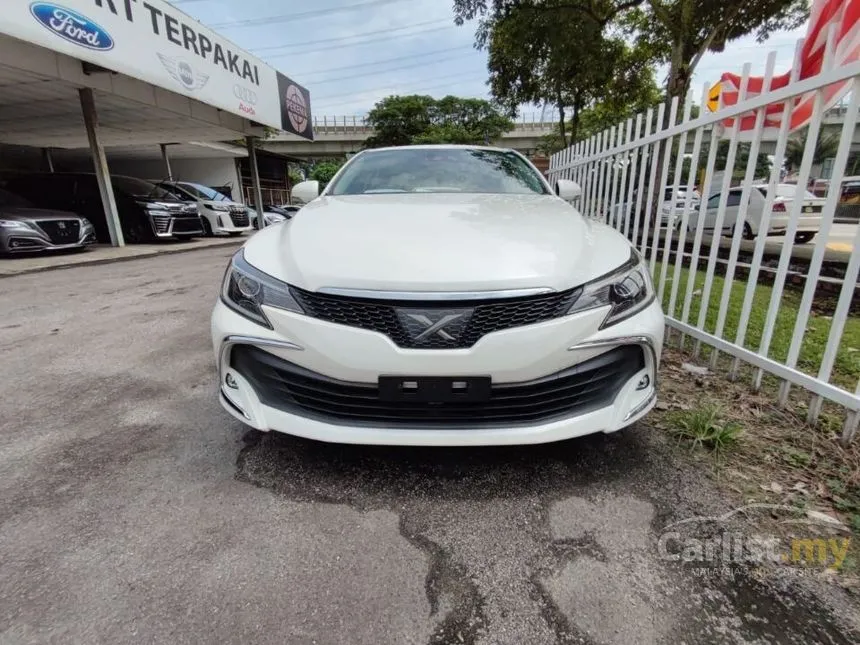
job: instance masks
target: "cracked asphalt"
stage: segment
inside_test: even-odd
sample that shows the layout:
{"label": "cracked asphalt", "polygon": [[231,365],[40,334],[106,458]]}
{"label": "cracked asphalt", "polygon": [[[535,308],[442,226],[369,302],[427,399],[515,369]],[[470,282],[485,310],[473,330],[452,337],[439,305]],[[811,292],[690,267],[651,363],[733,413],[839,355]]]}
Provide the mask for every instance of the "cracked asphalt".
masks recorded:
{"label": "cracked asphalt", "polygon": [[777,589],[751,575],[704,576],[658,555],[660,528],[677,519],[727,510],[725,503],[701,474],[682,464],[644,424],[622,433],[536,447],[493,449],[407,449],[329,445],[247,430],[219,407],[207,320],[231,249],[219,249],[0,279],[0,643],[170,643],[467,644],[836,643],[858,642],[837,610],[794,587]]}

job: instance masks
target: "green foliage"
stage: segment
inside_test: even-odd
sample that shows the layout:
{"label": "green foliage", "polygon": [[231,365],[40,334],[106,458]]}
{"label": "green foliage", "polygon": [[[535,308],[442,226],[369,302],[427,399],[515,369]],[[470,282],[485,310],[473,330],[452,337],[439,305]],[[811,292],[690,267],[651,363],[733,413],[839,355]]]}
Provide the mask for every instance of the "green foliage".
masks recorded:
{"label": "green foliage", "polygon": [[[774,31],[799,27],[809,15],[808,0],[724,0],[717,2],[710,0],[492,0],[454,0],[455,21],[460,24],[467,20],[480,19],[475,40],[480,47],[488,41],[495,24],[511,15],[536,14],[547,23],[566,30],[571,42],[586,33],[589,25],[603,33],[617,35],[635,44],[641,55],[652,63],[667,63],[669,67],[666,89],[668,97],[685,96],[695,67],[707,51],[723,51],[728,43],[753,32],[761,42]],[[605,55],[611,60],[613,54],[609,39],[585,59],[589,64]],[[536,33],[537,42],[528,44],[536,50],[541,44],[557,42],[559,37],[550,29],[544,34]]]}
{"label": "green foliage", "polygon": [[482,144],[494,142],[505,132],[513,128],[513,122],[487,100],[449,96],[436,100],[429,96],[411,95],[407,96],[391,96],[377,103],[368,115],[368,123],[374,128],[375,134],[366,141],[365,146],[369,148],[426,143]]}
{"label": "green foliage", "polygon": [[718,452],[736,443],[744,431],[738,422],[724,420],[721,409],[713,405],[705,405],[688,411],[680,411],[672,415],[670,419],[672,423],[670,431],[680,439],[690,440],[692,448],[703,447]]}
{"label": "green foliage", "polygon": [[[750,143],[739,143],[737,147],[733,172],[733,176],[742,178],[745,174],[749,158],[750,148]],[[772,164],[766,153],[759,153],[756,159],[756,165],[754,179],[769,179]],[[730,143],[728,140],[724,140],[719,143],[717,151],[715,168],[725,170]],[[707,157],[707,146],[700,157],[700,161],[704,166],[704,161]]]}
{"label": "green foliage", "polygon": [[[808,136],[808,127],[801,132],[790,137],[786,143],[786,150],[784,160],[785,166],[787,170],[792,171],[799,169],[800,167]],[[825,160],[835,156],[837,152],[839,141],[839,134],[835,134],[825,135],[820,132],[813,158],[813,164],[819,165]]]}
{"label": "green foliage", "polygon": [[320,190],[322,190],[334,176],[340,168],[345,163],[345,159],[338,161],[325,161],[315,164],[309,175],[309,179],[320,181]]}

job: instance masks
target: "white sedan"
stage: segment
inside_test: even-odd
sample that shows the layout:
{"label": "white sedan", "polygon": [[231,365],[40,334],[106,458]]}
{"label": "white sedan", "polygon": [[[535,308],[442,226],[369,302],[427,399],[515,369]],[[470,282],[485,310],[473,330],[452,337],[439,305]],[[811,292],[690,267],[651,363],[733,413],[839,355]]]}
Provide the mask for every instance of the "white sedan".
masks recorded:
{"label": "white sedan", "polygon": [[362,151],[350,159],[318,197],[316,181],[295,186],[292,196],[308,203],[291,220],[259,232],[231,259],[210,324],[218,366],[220,399],[226,411],[250,427],[340,443],[407,445],[484,445],[544,443],[592,433],[617,431],[645,415],[655,404],[655,384],[665,322],[643,259],[623,236],[605,225],[585,220],[568,202],[580,194],[576,183],[559,179],[554,191],[532,164],[515,151],[472,146],[413,146]]}
{"label": "white sedan", "polygon": [[[822,207],[826,200],[804,189],[800,189],[802,202],[795,237],[795,243],[806,243],[813,239],[820,229]],[[775,193],[766,235],[785,235],[798,188],[795,184],[776,184]],[[754,184],[749,191],[749,199],[742,234],[745,239],[753,239],[762,232],[765,202],[768,188],[768,184]],[[734,187],[729,190],[726,197],[726,206],[722,228],[723,234],[731,234],[736,222],[742,198],[743,187]],[[712,231],[715,229],[721,194],[717,192],[709,197],[707,204],[703,230]],[[696,229],[699,218],[700,209],[692,209],[689,219],[689,230]]]}

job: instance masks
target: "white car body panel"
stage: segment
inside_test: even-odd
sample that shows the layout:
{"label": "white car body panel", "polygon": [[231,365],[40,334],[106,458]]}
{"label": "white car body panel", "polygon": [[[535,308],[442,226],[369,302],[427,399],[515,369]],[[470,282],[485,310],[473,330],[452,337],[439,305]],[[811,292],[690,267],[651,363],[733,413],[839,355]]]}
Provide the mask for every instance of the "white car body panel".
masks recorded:
{"label": "white car body panel", "polygon": [[536,195],[387,194],[329,197],[324,195],[308,204],[284,225],[257,233],[254,245],[246,247],[246,260],[256,267],[291,284],[312,291],[330,287],[400,291],[477,291],[526,288],[568,289],[622,265],[629,256],[629,247],[615,241],[619,233],[601,224],[585,220],[566,203],[551,195]]}

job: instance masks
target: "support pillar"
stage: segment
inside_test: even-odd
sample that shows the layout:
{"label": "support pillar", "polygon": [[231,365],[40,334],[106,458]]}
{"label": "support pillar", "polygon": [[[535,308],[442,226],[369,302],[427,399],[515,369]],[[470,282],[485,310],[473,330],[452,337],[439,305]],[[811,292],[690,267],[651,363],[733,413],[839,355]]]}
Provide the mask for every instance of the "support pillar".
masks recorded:
{"label": "support pillar", "polygon": [[167,144],[162,143],[160,146],[162,158],[164,163],[167,174],[168,181],[173,181],[173,177],[171,168],[170,161],[167,149]]}
{"label": "support pillar", "polygon": [[50,173],[54,173],[55,171],[53,161],[51,148],[42,148],[43,158],[45,165]]}
{"label": "support pillar", "polygon": [[80,88],[79,92],[82,111],[93,161],[94,168],[112,245],[121,246],[125,245],[120,222],[112,188],[109,171],[104,150],[99,137],[99,126],[92,88]]}
{"label": "support pillar", "polygon": [[255,144],[256,137],[247,136],[246,141],[249,158],[249,166],[251,174],[254,199],[254,208],[257,213],[260,230],[266,226],[264,214],[264,209],[257,162]]}

